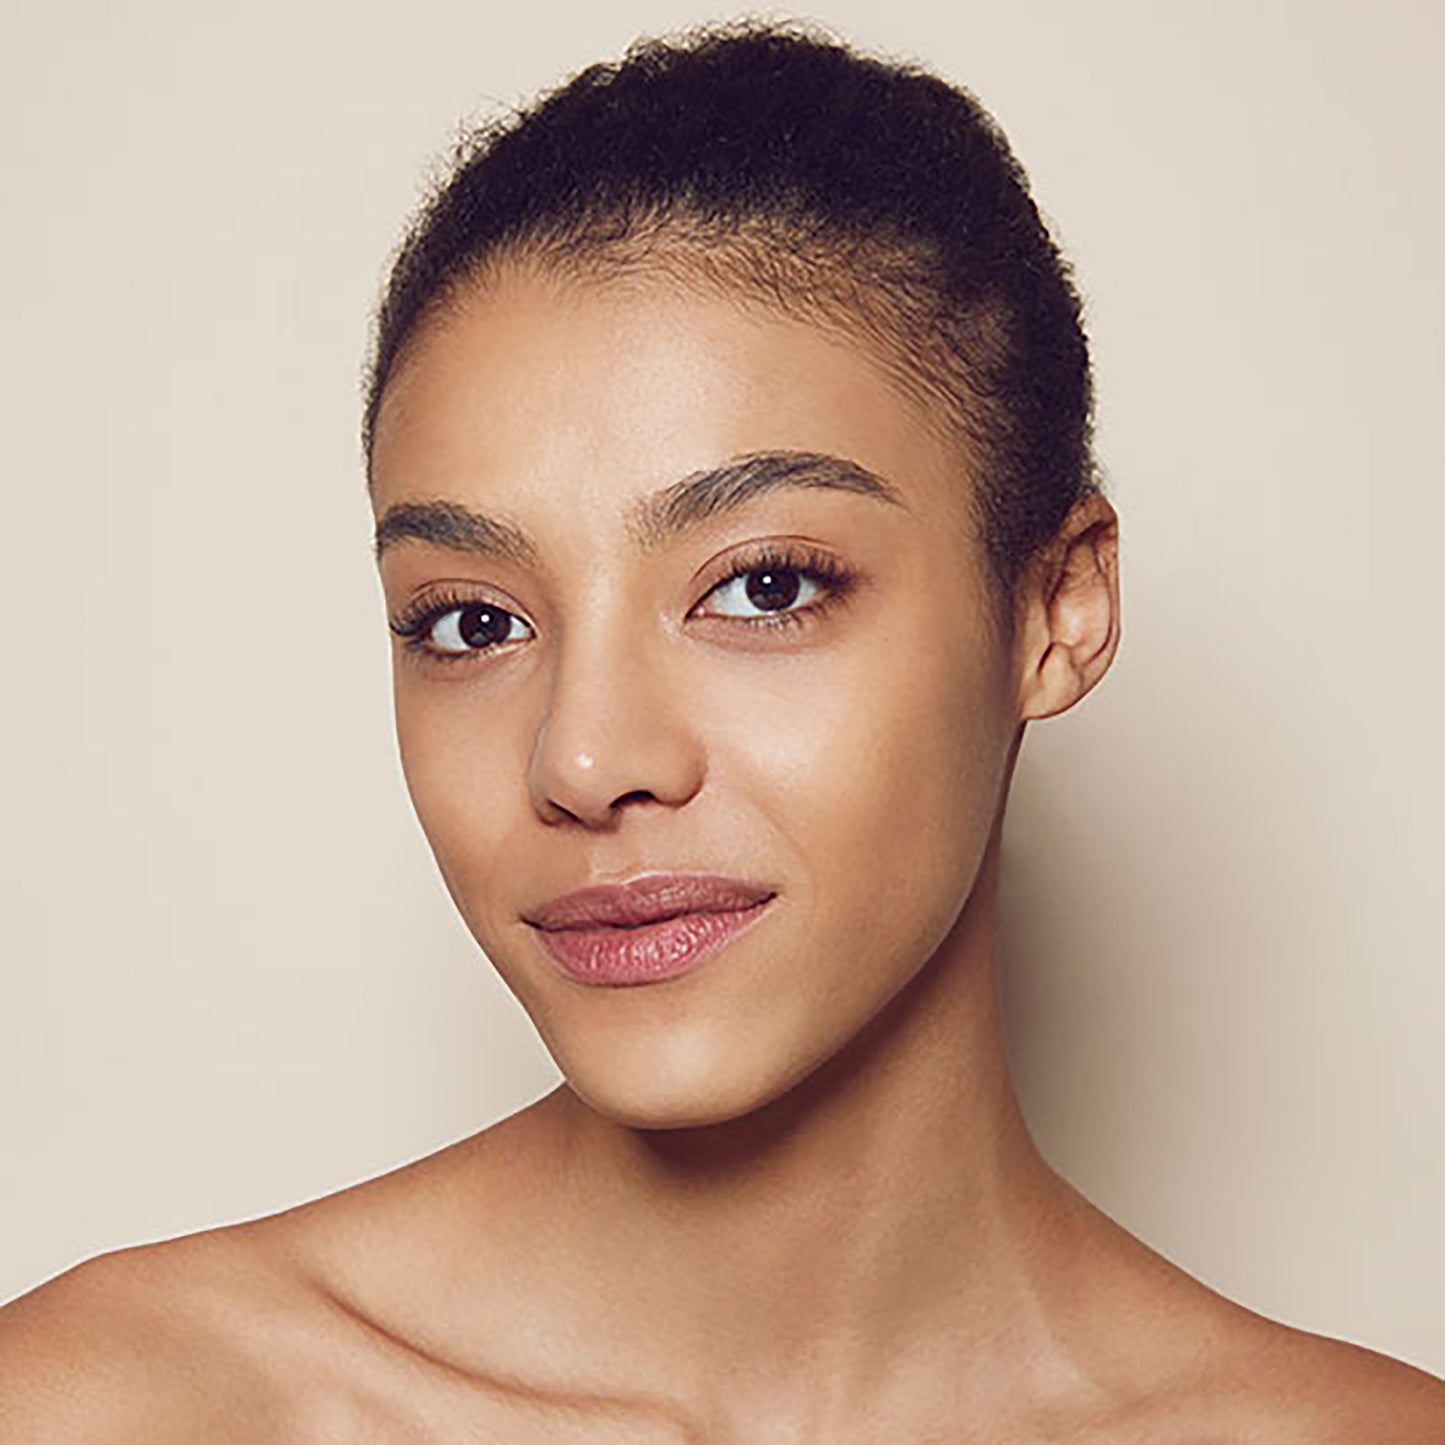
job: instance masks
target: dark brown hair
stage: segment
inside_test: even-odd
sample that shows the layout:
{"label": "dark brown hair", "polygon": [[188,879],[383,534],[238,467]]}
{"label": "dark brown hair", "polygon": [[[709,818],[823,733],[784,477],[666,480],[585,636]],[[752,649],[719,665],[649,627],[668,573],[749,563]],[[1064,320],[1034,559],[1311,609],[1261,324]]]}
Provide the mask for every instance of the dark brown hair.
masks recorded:
{"label": "dark brown hair", "polygon": [[1080,304],[1071,276],[1030,195],[1027,179],[996,123],[970,94],[919,68],[870,58],[797,26],[751,23],[636,43],[618,63],[594,65],[523,111],[466,138],[449,175],[417,218],[398,253],[379,310],[367,385],[363,442],[369,462],[381,397],[408,344],[465,286],[502,261],[524,258],[590,275],[655,268],[867,337],[898,380],[965,444],[975,488],[970,502],[1000,601],[1010,599],[1022,565],[1052,536],[1079,495],[1098,487],[1091,452],[1092,380]]}

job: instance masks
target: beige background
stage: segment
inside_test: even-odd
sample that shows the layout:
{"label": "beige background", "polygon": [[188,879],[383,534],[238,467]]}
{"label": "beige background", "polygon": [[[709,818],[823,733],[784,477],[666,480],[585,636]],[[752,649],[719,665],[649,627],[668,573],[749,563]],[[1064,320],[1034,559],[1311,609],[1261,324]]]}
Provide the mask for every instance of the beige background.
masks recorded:
{"label": "beige background", "polygon": [[[0,1044],[0,1297],[17,1292],[91,1252],[272,1210],[390,1167],[487,1123],[548,1087],[555,1075],[526,1023],[453,918],[404,798],[390,732],[386,637],[371,565],[355,435],[367,312],[420,176],[463,117],[520,98],[633,37],[713,13],[666,0],[526,6],[449,1],[10,4],[0,19],[3,543],[4,661]],[[1113,676],[1072,716],[1035,727],[1026,746],[1007,845],[1012,1030],[1027,1107],[1047,1152],[1095,1200],[1191,1271],[1259,1310],[1445,1370],[1445,979],[1442,975],[1442,667],[1437,625],[1442,527],[1442,8],[1432,3],[959,3],[837,1],[816,12],[859,41],[919,56],[978,91],[1007,127],[1082,276],[1099,365],[1101,448],[1125,522],[1125,643]]]}

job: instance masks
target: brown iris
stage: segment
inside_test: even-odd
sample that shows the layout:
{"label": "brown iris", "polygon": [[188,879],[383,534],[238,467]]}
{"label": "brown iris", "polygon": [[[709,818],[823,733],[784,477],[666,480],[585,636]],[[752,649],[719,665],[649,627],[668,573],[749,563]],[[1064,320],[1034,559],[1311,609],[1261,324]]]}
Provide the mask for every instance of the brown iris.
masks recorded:
{"label": "brown iris", "polygon": [[795,569],[760,569],[748,574],[745,587],[749,601],[763,610],[778,610],[790,606],[796,599],[800,590],[800,577]]}
{"label": "brown iris", "polygon": [[512,615],[503,609],[486,604],[471,604],[461,608],[458,619],[458,632],[462,639],[469,647],[482,648],[494,645],[506,639],[510,630]]}

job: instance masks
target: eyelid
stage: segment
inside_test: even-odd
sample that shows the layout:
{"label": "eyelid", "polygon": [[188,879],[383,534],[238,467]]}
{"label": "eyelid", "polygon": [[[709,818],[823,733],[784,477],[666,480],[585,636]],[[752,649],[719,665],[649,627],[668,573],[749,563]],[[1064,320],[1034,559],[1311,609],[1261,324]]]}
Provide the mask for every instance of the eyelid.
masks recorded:
{"label": "eyelid", "polygon": [[[716,567],[705,569],[704,575],[715,573],[687,614],[751,631],[810,623],[847,598],[862,581],[860,574],[835,554],[815,543],[795,538],[754,539],[718,560]],[[821,594],[804,605],[749,617],[699,612],[705,602],[725,586],[744,576],[769,568],[794,571],[816,583]]]}
{"label": "eyelid", "polygon": [[741,543],[703,568],[699,575],[703,581],[698,595],[700,601],[726,581],[770,563],[800,571],[818,573],[826,577],[831,574],[853,575],[852,569],[827,548],[813,541],[797,537],[782,536],[754,539]]}
{"label": "eyelid", "polygon": [[416,592],[388,621],[389,629],[409,651],[426,659],[450,662],[485,656],[507,650],[514,643],[501,643],[489,647],[460,651],[443,650],[428,644],[427,637],[438,621],[449,613],[471,606],[491,606],[514,617],[535,634],[535,625],[520,606],[510,599],[488,595],[496,589],[484,589],[478,583],[449,581],[430,584]]}
{"label": "eyelid", "polygon": [[469,578],[442,578],[428,582],[412,591],[390,615],[390,621],[404,621],[445,607],[484,604],[494,605],[531,623],[526,609],[506,593],[493,585]]}

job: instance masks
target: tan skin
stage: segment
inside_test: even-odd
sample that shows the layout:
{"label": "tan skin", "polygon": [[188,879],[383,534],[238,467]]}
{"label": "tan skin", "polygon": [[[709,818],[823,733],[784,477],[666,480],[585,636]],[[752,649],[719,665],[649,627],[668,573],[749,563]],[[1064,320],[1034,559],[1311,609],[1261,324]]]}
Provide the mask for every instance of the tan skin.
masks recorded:
{"label": "tan skin", "polygon": [[[455,902],[556,1057],[567,1082],[505,1122],[412,1167],[268,1220],[99,1259],[25,1298],[0,1319],[0,1441],[544,1441],[889,1442],[1434,1441],[1445,1437],[1445,1386],[1408,1366],[1270,1323],[1210,1293],[1096,1212],[1040,1160],[1021,1120],[1003,1055],[995,984],[999,827],[1025,724],[1070,708],[1104,676],[1119,642],[1117,518],[1105,499],[1085,498],[1023,580],[1013,629],[992,622],[981,553],[968,516],[968,462],[867,348],[845,336],[656,278],[602,287],[510,266],[425,334],[387,390],[377,429],[372,491],[379,520],[403,505],[447,501],[526,533],[526,559],[397,535],[380,559],[389,613],[437,598],[489,602],[515,619],[498,645],[445,659],[446,626],[396,647],[396,709],[407,782]],[[705,966],[668,982],[614,989],[580,986],[547,964],[522,913],[583,885],[676,869],[765,880],[778,894],[761,921]],[[643,498],[744,458],[773,453],[837,458],[887,484],[892,500],[836,485],[776,485],[644,547],[628,522]],[[792,624],[763,624],[730,573],[762,544],[803,546],[836,562],[850,585],[802,587]]]}

